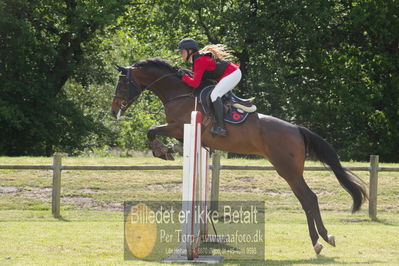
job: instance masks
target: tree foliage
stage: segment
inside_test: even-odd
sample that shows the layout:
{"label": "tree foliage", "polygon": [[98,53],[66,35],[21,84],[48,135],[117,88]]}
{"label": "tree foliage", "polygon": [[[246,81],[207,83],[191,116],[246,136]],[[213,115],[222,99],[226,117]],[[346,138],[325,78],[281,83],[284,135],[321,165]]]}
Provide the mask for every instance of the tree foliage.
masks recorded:
{"label": "tree foliage", "polygon": [[104,127],[100,124],[96,124],[90,117],[84,116],[79,106],[65,97],[62,88],[68,79],[73,78],[85,85],[95,82],[104,82],[104,68],[105,62],[97,55],[102,46],[99,37],[104,34],[106,26],[113,24],[126,7],[127,1],[108,0],[100,1],[69,0],[61,1],[39,0],[28,1],[16,0],[1,0],[0,5],[0,66],[1,72],[0,81],[1,87],[0,110],[0,153],[10,155],[33,154],[49,154],[55,150],[71,151],[82,148],[84,139],[90,132]]}
{"label": "tree foliage", "polygon": [[[256,95],[258,107],[261,111],[295,123],[307,126],[332,142],[344,159],[357,159],[365,160],[369,154],[376,153],[381,155],[384,160],[398,160],[397,149],[399,145],[398,124],[398,66],[399,22],[398,18],[399,2],[390,0],[384,1],[218,1],[197,0],[199,1],[181,1],[171,4],[167,1],[161,1],[152,9],[156,14],[147,25],[148,32],[155,25],[174,43],[183,36],[191,36],[205,43],[223,43],[233,50],[245,77],[238,91],[242,96]],[[160,13],[159,7],[165,11]]]}
{"label": "tree foliage", "polygon": [[41,0],[29,1],[1,0],[0,5],[1,86],[0,121],[1,129],[0,154],[47,154],[57,149],[72,151],[94,146],[110,145],[130,149],[147,149],[145,130],[149,125],[163,123],[161,104],[150,94],[144,95],[136,108],[132,108],[123,122],[115,122],[108,115],[110,100],[116,79],[112,64],[128,65],[147,57],[163,57],[178,65],[183,65],[175,50],[179,39],[192,36],[203,45],[210,43],[224,43],[232,51],[244,74],[243,80],[235,92],[241,96],[256,96],[258,109],[262,112],[308,127],[325,138],[335,146],[343,159],[366,160],[370,153],[380,154],[385,161],[398,161],[399,133],[398,107],[399,101],[399,60],[398,56],[399,34],[399,4],[396,0],[338,1],[319,0],[315,1],[201,0],[187,0],[87,1],[79,0],[51,1]]}

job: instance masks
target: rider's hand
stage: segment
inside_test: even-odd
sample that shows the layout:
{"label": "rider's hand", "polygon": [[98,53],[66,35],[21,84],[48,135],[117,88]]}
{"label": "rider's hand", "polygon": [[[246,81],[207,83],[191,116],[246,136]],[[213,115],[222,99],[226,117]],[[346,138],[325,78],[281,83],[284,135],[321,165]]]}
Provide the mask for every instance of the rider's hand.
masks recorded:
{"label": "rider's hand", "polygon": [[182,78],[184,74],[186,74],[185,70],[183,69],[179,69],[177,72],[177,76],[180,78]]}

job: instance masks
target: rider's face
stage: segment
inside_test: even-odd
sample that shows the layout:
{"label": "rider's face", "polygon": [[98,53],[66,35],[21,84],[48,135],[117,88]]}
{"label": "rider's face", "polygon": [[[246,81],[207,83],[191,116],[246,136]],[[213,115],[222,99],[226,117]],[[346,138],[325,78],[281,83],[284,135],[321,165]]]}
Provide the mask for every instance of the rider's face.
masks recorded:
{"label": "rider's face", "polygon": [[187,50],[183,49],[184,50],[180,50],[180,54],[183,61],[186,61],[187,57]]}

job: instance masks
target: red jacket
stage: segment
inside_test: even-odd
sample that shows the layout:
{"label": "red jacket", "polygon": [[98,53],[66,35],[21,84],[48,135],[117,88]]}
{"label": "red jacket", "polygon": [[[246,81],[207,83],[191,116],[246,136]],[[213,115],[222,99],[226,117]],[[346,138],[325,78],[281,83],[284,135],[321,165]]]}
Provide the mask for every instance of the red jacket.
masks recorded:
{"label": "red jacket", "polygon": [[[199,86],[202,80],[205,71],[210,71],[215,70],[216,66],[216,63],[211,57],[207,56],[199,56],[194,62],[192,70],[193,71],[193,75],[192,79],[189,75],[185,74],[182,76],[181,80],[190,86],[196,88]],[[221,76],[216,79],[216,81],[219,81],[224,77],[230,74],[236,70],[237,68],[238,70],[238,65],[234,63],[230,62],[229,63]]]}

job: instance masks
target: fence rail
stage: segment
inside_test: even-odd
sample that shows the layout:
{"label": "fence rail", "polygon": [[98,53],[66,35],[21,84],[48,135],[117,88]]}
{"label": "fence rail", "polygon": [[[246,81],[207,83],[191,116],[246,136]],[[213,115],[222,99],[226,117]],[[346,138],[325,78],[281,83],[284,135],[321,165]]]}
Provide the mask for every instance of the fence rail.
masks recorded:
{"label": "fence rail", "polygon": [[[182,165],[138,165],[134,166],[130,165],[62,165],[60,170],[178,170],[182,169]],[[51,170],[55,167],[52,165],[20,165],[0,164],[0,169],[29,170]],[[219,170],[275,170],[274,166],[248,166],[226,165],[219,165]],[[345,166],[348,170],[353,171],[365,171],[370,172],[372,168],[369,166]],[[304,169],[306,171],[325,171],[330,170],[329,167],[319,166],[305,166]],[[378,172],[399,172],[399,167],[377,167]],[[213,170],[214,169],[213,165],[210,165],[210,169]]]}
{"label": "fence rail", "polygon": [[[0,164],[0,169],[29,170],[53,170],[52,212],[55,217],[60,217],[61,176],[62,170],[141,170],[178,170],[182,169],[182,165],[138,165],[134,166],[130,165],[62,165],[62,158],[60,154],[56,153],[53,158],[53,165],[22,165]],[[344,166],[351,171],[366,171],[370,172],[369,201],[369,215],[372,220],[377,220],[377,202],[378,172],[399,172],[399,167],[379,167],[379,155],[370,155],[370,166]],[[211,201],[214,205],[210,207],[213,209],[217,209],[217,204],[219,192],[219,178],[221,170],[275,170],[274,166],[251,166],[221,165],[220,162],[220,155],[217,151],[213,156],[211,168],[212,172]],[[304,171],[329,171],[329,167],[317,166],[305,166]]]}

